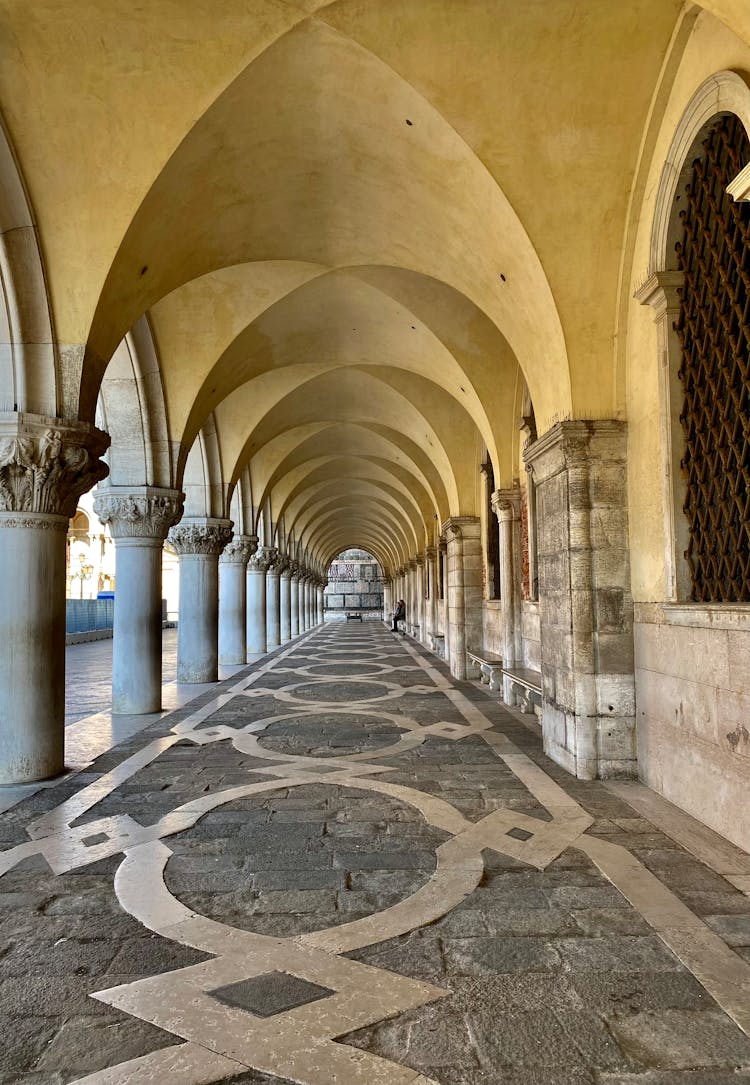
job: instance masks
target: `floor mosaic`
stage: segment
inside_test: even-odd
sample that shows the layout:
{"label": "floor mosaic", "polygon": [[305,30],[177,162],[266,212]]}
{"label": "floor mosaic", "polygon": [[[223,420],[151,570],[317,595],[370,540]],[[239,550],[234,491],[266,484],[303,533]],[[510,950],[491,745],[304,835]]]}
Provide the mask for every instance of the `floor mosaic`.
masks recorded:
{"label": "floor mosaic", "polygon": [[750,899],[742,890],[750,879],[750,861],[638,785],[576,782],[544,758],[533,726],[474,684],[455,682],[436,659],[378,624],[355,629],[340,622],[309,634],[126,739],[80,773],[29,797],[0,816],[0,1085],[142,1085],[173,1080],[190,1085],[599,1085],[750,1085]]}

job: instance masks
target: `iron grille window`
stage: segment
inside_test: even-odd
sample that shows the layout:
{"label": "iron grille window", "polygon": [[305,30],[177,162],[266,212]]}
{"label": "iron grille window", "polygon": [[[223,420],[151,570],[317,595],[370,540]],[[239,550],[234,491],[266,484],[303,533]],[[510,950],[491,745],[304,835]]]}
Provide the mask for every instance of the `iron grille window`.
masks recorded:
{"label": "iron grille window", "polygon": [[684,273],[684,285],[680,293],[680,313],[676,326],[683,352],[679,372],[684,395],[681,419],[686,449],[681,463],[686,477],[685,511],[690,532],[686,556],[692,580],[692,599],[697,602],[750,602],[750,204],[733,202],[725,188],[750,159],[750,141],[737,117],[724,117],[713,126],[703,144],[703,153],[693,164],[681,218],[683,226],[682,240],[677,246],[678,266]]}

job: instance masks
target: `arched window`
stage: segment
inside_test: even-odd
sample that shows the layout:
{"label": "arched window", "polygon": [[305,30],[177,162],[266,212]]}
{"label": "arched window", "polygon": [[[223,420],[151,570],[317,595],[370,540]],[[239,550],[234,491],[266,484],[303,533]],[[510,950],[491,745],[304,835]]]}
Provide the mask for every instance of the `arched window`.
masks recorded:
{"label": "arched window", "polygon": [[680,418],[685,443],[681,463],[684,474],[684,506],[689,539],[685,555],[692,585],[691,599],[696,602],[750,602],[750,203],[735,202],[726,191],[730,183],[750,161],[750,141],[740,120],[731,114],[717,118],[704,138],[700,155],[693,160],[681,201],[682,235],[676,246],[678,266],[684,277],[679,295],[679,315],[675,326],[681,346],[679,373],[682,395]]}

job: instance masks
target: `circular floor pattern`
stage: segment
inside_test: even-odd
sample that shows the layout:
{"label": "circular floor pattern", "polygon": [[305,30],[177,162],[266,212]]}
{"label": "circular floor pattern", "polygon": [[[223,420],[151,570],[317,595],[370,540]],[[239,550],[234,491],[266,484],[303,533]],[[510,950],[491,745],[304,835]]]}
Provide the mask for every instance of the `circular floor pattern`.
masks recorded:
{"label": "circular floor pattern", "polygon": [[279,718],[272,722],[256,736],[261,748],[284,755],[327,758],[347,757],[368,752],[376,754],[378,750],[393,745],[408,728],[398,727],[375,714],[325,711],[320,713],[300,713]]}
{"label": "circular floor pattern", "polygon": [[392,665],[378,662],[348,661],[342,661],[335,662],[318,662],[302,667],[295,667],[296,674],[312,677],[334,679],[345,677],[360,677],[382,675],[391,673],[394,669]]}
{"label": "circular floor pattern", "polygon": [[337,926],[379,912],[409,897],[429,880],[435,869],[435,850],[447,835],[428,825],[414,808],[390,797],[348,787],[306,784],[281,793],[239,799],[207,813],[195,827],[169,839],[173,854],[165,869],[164,882],[177,899],[199,914],[231,926],[274,937],[288,937]]}
{"label": "circular floor pattern", "polygon": [[331,704],[353,702],[369,702],[387,700],[395,696],[400,696],[403,691],[400,685],[376,679],[365,680],[338,678],[330,682],[321,679],[288,685],[281,689],[275,689],[272,694],[278,700],[300,704],[321,703]]}

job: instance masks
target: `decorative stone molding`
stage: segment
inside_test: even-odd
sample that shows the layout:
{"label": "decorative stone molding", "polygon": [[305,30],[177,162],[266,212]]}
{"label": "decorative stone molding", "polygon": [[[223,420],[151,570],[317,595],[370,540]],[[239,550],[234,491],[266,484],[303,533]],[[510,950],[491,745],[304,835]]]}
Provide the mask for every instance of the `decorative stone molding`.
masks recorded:
{"label": "decorative stone molding", "polygon": [[[694,156],[693,152],[703,137],[707,125],[720,113],[735,113],[739,118],[750,135],[750,89],[746,81],[736,72],[724,70],[713,74],[698,87],[690,100],[676,129],[664,162],[657,190],[653,227],[651,232],[648,277],[674,263],[674,245],[681,229],[679,217],[674,214],[675,195],[685,182]],[[749,179],[744,169],[727,189],[734,199],[746,199],[745,190]]]}
{"label": "decorative stone molding", "polygon": [[289,579],[291,575],[291,563],[286,555],[279,553],[274,564],[274,571],[280,576]]}
{"label": "decorative stone molding", "polygon": [[475,533],[479,524],[479,518],[472,516],[458,516],[450,517],[441,527],[441,535],[446,536],[446,542],[455,539],[459,539],[463,537],[464,532],[468,529],[473,529],[471,533]]}
{"label": "decorative stone molding", "polygon": [[109,467],[100,459],[110,443],[109,435],[86,423],[72,422],[30,414],[0,414],[0,512],[37,513],[70,517],[74,514],[78,497],[107,476]]}
{"label": "decorative stone molding", "polygon": [[232,539],[232,521],[219,519],[207,520],[197,522],[182,522],[169,530],[168,540],[178,555],[213,555],[218,556]]}
{"label": "decorative stone molding", "polygon": [[164,540],[170,528],[180,520],[183,512],[184,494],[174,490],[145,487],[124,491],[113,489],[100,490],[94,500],[94,510],[101,521],[108,525],[114,539],[129,538],[147,538]]}
{"label": "decorative stone molding", "polygon": [[246,535],[235,535],[224,549],[220,556],[220,562],[223,564],[231,564],[246,565],[249,559],[257,548],[257,537]]}
{"label": "decorative stone molding", "polygon": [[520,488],[514,487],[507,489],[499,489],[494,491],[491,496],[491,505],[498,521],[509,520],[520,520],[521,514],[521,495]]}
{"label": "decorative stone molding", "polygon": [[248,563],[248,571],[256,573],[266,573],[274,561],[277,551],[275,548],[263,547],[259,547],[250,557]]}
{"label": "decorative stone molding", "polygon": [[526,463],[533,469],[534,482],[538,485],[564,471],[579,468],[587,469],[591,460],[592,444],[596,442],[596,459],[603,464],[609,462],[620,463],[622,444],[628,425],[620,420],[605,419],[600,420],[576,420],[557,423],[541,437],[526,448],[524,455]]}

